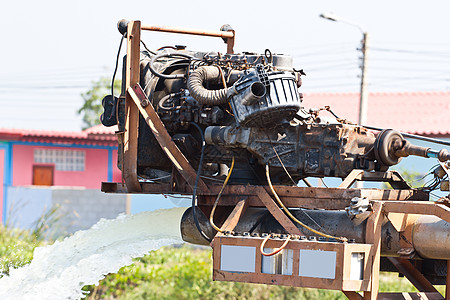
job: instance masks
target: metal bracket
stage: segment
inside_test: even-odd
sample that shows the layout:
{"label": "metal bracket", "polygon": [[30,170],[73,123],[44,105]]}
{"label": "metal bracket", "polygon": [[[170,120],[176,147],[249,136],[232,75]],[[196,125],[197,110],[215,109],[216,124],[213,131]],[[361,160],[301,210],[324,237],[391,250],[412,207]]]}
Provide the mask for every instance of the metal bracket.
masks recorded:
{"label": "metal bracket", "polygon": [[286,230],[289,234],[300,235],[304,235],[290,219],[286,215],[278,206],[264,188],[265,187],[255,187],[257,195],[273,216]]}
{"label": "metal bracket", "polygon": [[359,225],[361,223],[370,216],[370,211],[367,210],[371,207],[371,205],[368,198],[366,197],[355,197],[351,199],[351,201],[350,206],[346,207],[345,209],[347,213],[347,214],[354,223],[355,225]]}
{"label": "metal bracket", "polygon": [[221,228],[222,232],[229,232],[233,231],[246,209],[248,205],[248,197],[243,198],[245,199],[240,200],[223,224]]}
{"label": "metal bracket", "polygon": [[368,172],[363,170],[355,169],[350,172],[350,173],[339,186],[339,188],[349,188],[356,181],[376,181],[387,182],[395,189],[412,189],[408,184],[397,171],[377,172]]}
{"label": "metal bracket", "polygon": [[389,260],[398,270],[400,272],[421,292],[430,292],[439,293],[429,281],[424,277],[422,273],[413,266],[409,260],[402,258],[387,257]]}
{"label": "metal bracket", "polygon": [[146,108],[150,103],[150,102],[144,92],[140,87],[139,84],[136,84],[131,87],[137,96],[140,102],[140,104],[142,108]]}
{"label": "metal bracket", "polygon": [[383,207],[384,213],[396,212],[394,213],[415,214],[419,214],[432,215],[436,216],[449,223],[450,223],[450,208],[444,205],[432,202],[418,201],[385,201]]}

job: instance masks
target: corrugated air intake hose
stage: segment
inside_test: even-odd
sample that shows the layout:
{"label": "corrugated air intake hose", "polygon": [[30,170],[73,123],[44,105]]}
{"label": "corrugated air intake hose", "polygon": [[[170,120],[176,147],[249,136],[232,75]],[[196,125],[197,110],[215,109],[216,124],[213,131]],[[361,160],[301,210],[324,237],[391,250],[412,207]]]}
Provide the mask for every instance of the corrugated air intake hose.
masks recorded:
{"label": "corrugated air intake hose", "polygon": [[229,88],[225,88],[218,90],[209,90],[204,87],[205,82],[215,81],[219,82],[221,80],[221,76],[219,68],[214,66],[201,66],[195,70],[191,73],[187,82],[187,86],[189,90],[191,96],[201,104],[212,105],[226,104],[228,101],[227,93]]}

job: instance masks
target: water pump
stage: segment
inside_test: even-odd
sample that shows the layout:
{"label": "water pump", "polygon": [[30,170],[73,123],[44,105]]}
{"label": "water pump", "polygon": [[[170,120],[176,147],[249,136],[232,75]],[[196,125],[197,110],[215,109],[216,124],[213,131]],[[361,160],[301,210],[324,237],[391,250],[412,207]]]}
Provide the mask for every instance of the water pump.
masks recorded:
{"label": "water pump", "polygon": [[[118,125],[119,156],[118,165],[122,171],[124,183],[102,183],[102,191],[109,192],[192,195],[192,207],[186,211],[181,224],[183,240],[197,244],[211,244],[214,252],[213,275],[215,280],[239,281],[344,290],[347,296],[356,296],[356,291],[366,291],[368,299],[376,299],[378,271],[396,268],[411,280],[420,291],[432,292],[431,283],[442,284],[448,272],[442,271],[450,257],[450,207],[448,197],[430,203],[428,193],[448,181],[450,155],[448,151],[413,145],[405,139],[406,135],[394,130],[361,126],[336,116],[330,107],[305,109],[302,104],[301,79],[305,72],[293,67],[291,56],[270,51],[233,53],[235,31],[228,24],[219,31],[204,31],[180,28],[143,25],[138,21],[120,21],[118,30],[127,40],[128,50],[123,62],[123,84],[120,97],[106,96],[103,102],[105,110],[101,118],[105,126]],[[149,30],[221,37],[228,44],[226,53],[188,50],[185,46],[164,46],[153,52],[146,47],[140,51],[140,30]],[[388,169],[410,155],[439,159],[434,183],[420,190],[411,188],[398,173]],[[312,187],[307,177],[338,177],[344,181],[336,188]],[[388,182],[394,189],[371,189],[351,188],[357,180]],[[311,262],[321,263],[322,268],[311,267]],[[298,187],[302,180],[308,187]]]}

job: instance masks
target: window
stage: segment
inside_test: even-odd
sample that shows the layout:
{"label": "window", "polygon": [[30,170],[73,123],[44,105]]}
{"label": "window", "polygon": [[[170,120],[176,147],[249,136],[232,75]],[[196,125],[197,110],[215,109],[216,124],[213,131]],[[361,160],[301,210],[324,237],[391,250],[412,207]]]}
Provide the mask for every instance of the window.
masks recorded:
{"label": "window", "polygon": [[55,164],[55,169],[58,171],[85,171],[85,151],[77,150],[70,150],[48,149],[34,149],[34,163]]}

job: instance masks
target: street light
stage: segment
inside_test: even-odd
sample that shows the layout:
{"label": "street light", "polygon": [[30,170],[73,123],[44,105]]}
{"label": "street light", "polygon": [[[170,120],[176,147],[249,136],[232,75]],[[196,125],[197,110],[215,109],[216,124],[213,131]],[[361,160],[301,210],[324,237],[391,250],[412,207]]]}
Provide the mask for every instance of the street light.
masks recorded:
{"label": "street light", "polygon": [[331,21],[344,23],[358,28],[363,35],[362,43],[361,47],[362,55],[361,76],[360,93],[360,103],[358,124],[363,125],[367,124],[368,97],[367,84],[366,85],[367,75],[367,63],[368,41],[368,32],[366,32],[357,24],[347,20],[341,18],[330,12],[326,12],[318,16]]}

